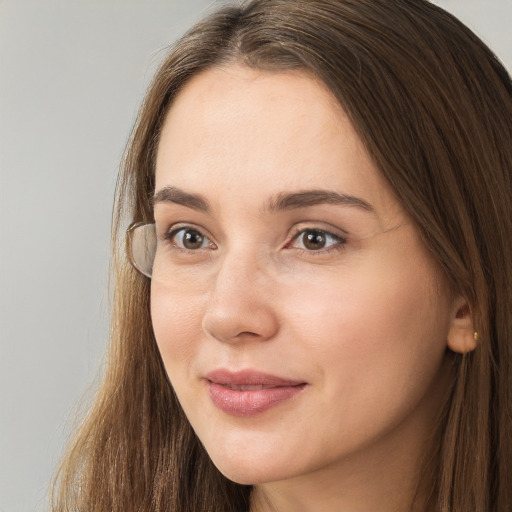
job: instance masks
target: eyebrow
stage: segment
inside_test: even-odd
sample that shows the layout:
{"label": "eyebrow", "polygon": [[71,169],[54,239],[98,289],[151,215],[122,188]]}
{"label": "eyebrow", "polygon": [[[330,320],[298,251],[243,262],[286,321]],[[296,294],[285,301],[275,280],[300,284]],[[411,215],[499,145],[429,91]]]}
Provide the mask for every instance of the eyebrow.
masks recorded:
{"label": "eyebrow", "polygon": [[325,190],[306,190],[293,193],[280,193],[269,201],[267,208],[270,212],[273,212],[303,208],[323,204],[329,204],[339,206],[347,206],[360,208],[371,213],[375,211],[371,204],[360,198],[351,195],[338,193],[333,191]]}
{"label": "eyebrow", "polygon": [[[373,206],[361,198],[346,194],[342,194],[327,190],[315,189],[289,193],[280,193],[270,199],[263,210],[272,213],[281,211],[297,209],[323,204],[354,207],[370,212],[375,212]],[[199,194],[188,193],[176,187],[168,186],[159,190],[152,198],[152,205],[168,202],[181,205],[189,208],[207,213],[211,212],[211,206],[207,199],[203,196]]]}
{"label": "eyebrow", "polygon": [[161,189],[154,195],[151,201],[154,207],[157,203],[164,203],[168,202],[178,204],[186,207],[204,212],[209,213],[211,209],[210,205],[206,198],[198,194],[188,193],[175,187],[168,186]]}

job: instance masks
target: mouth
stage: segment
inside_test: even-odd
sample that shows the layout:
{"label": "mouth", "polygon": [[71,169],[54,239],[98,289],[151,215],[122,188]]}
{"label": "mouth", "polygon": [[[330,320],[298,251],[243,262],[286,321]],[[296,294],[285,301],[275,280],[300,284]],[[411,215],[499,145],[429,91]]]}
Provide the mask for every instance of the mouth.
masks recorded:
{"label": "mouth", "polygon": [[206,375],[205,379],[208,391],[213,404],[224,413],[234,416],[251,416],[263,413],[269,409],[293,398],[301,392],[307,386],[306,382],[288,379],[252,370],[245,370],[238,372],[231,372],[220,368]]}
{"label": "mouth", "polygon": [[270,389],[278,386],[272,386],[260,384],[261,385],[238,385],[227,383],[218,383],[218,384],[227,388],[239,391],[248,391],[264,389]]}

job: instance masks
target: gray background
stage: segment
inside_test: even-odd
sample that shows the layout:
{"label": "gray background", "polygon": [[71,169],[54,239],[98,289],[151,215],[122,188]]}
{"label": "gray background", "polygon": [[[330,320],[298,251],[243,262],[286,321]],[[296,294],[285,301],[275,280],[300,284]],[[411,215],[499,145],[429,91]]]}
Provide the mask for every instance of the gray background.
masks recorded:
{"label": "gray background", "polygon": [[[143,93],[167,46],[211,6],[220,3],[203,0],[61,0],[0,0],[0,512],[30,512],[45,509],[45,491],[73,424],[73,412],[79,401],[90,395],[101,366],[108,330],[108,297],[107,284],[110,218],[117,168]],[[445,0],[436,2],[466,21],[491,47],[511,71],[512,67],[512,0]]]}

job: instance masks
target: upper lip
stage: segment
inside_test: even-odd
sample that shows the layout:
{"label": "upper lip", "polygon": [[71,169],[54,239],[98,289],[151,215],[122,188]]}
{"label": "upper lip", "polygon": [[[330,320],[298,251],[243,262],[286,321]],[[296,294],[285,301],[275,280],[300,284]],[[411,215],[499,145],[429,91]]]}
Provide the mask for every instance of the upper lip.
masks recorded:
{"label": "upper lip", "polygon": [[205,375],[205,379],[216,384],[234,386],[250,386],[255,385],[272,386],[276,387],[281,386],[294,386],[306,384],[304,381],[289,379],[251,369],[246,369],[234,372],[226,369],[217,369]]}

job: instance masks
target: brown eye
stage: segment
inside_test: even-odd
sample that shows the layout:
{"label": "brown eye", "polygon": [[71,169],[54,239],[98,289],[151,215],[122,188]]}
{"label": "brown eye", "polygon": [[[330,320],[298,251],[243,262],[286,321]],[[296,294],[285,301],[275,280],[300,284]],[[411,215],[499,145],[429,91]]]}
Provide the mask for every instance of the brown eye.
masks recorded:
{"label": "brown eye", "polygon": [[196,250],[213,246],[212,242],[204,234],[197,230],[192,228],[181,228],[170,233],[168,237],[176,247],[191,250]]}
{"label": "brown eye", "polygon": [[332,248],[341,248],[346,242],[346,240],[338,236],[326,231],[317,229],[307,229],[300,232],[295,238],[292,245],[293,247],[308,251],[327,251]]}
{"label": "brown eye", "polygon": [[320,231],[307,231],[302,234],[302,242],[305,248],[309,250],[319,250],[324,248],[326,244],[326,237],[324,233]]}

